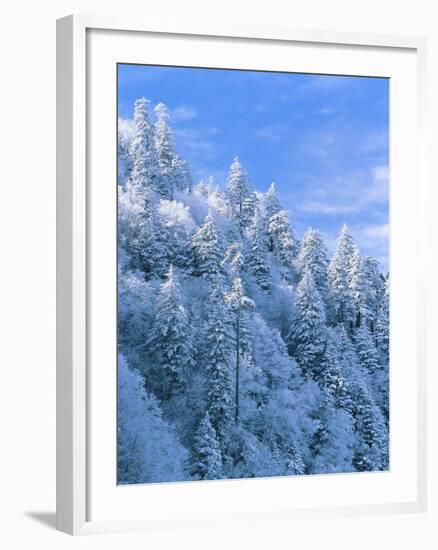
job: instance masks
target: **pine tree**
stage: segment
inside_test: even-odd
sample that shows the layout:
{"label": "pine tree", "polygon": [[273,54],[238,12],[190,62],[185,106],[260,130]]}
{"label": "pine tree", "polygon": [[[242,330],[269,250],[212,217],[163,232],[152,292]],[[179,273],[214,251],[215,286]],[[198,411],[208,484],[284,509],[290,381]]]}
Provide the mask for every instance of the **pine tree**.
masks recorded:
{"label": "pine tree", "polygon": [[378,312],[376,324],[376,335],[375,333],[377,347],[383,355],[386,361],[389,361],[389,291],[389,279],[386,283],[386,287]]}
{"label": "pine tree", "polygon": [[295,307],[295,312],[288,338],[291,350],[301,368],[304,375],[310,377],[315,378],[324,352],[324,347],[326,338],[325,323],[325,311],[318,291],[314,283],[312,275],[309,271],[305,271],[298,286]]}
{"label": "pine tree", "polygon": [[192,176],[187,162],[180,157],[179,155],[175,155],[172,161],[173,184],[174,188],[181,191],[185,191],[191,194],[193,183]]}
{"label": "pine tree", "polygon": [[355,246],[347,226],[344,224],[340,233],[334,255],[329,265],[328,272],[329,296],[329,319],[332,324],[343,324],[351,328],[355,317],[355,309],[353,299],[350,288],[350,274],[351,266],[355,250]]}
{"label": "pine tree", "polygon": [[267,248],[263,228],[262,219],[258,208],[257,207],[250,233],[249,246],[248,262],[254,277],[258,285],[264,290],[268,290],[271,288],[270,277],[270,271],[266,256]]}
{"label": "pine tree", "polygon": [[221,479],[222,475],[222,467],[221,452],[216,437],[216,433],[210,422],[209,412],[207,412],[201,421],[195,434],[193,446],[190,458],[188,470],[190,475],[196,479],[205,480]]}
{"label": "pine tree", "polygon": [[357,471],[364,471],[385,470],[388,466],[388,432],[384,417],[378,406],[377,406],[360,365],[353,345],[344,328],[338,326],[339,346],[342,368],[350,398],[349,410],[354,420],[354,429],[357,436],[354,451],[353,465]]}
{"label": "pine tree", "polygon": [[227,193],[232,213],[232,217],[237,220],[241,230],[249,226],[254,215],[256,204],[256,198],[252,190],[247,173],[237,157],[235,157],[229,171],[227,182]]}
{"label": "pine tree", "polygon": [[325,245],[320,232],[310,227],[306,232],[303,239],[298,257],[298,264],[300,272],[309,271],[312,275],[316,287],[323,301],[327,301],[327,294],[328,290],[327,281],[327,271],[329,262],[328,257],[328,251]]}
{"label": "pine tree", "polygon": [[245,267],[245,259],[242,253],[241,248],[241,244],[238,242],[232,242],[228,247],[225,252],[224,260],[223,258],[221,265],[226,268],[228,267],[232,275],[233,276],[242,277],[243,272]]}
{"label": "pine tree", "polygon": [[172,198],[175,179],[175,171],[173,162],[175,158],[173,135],[168,123],[169,119],[169,114],[166,104],[160,103],[156,105],[154,110],[157,118],[155,125],[155,145],[157,153],[157,161],[160,175],[159,190],[160,195],[166,198]]}
{"label": "pine tree", "polygon": [[290,223],[288,215],[284,210],[280,210],[270,218],[268,229],[268,235],[273,248],[273,252],[280,264],[286,271],[286,278],[294,281],[296,277],[296,271],[294,263],[297,256],[298,248],[298,243]]}
{"label": "pine tree", "polygon": [[194,234],[191,239],[190,244],[193,260],[193,274],[204,278],[209,277],[216,277],[221,271],[221,262],[223,258],[223,249],[222,242],[212,215],[211,211],[209,211],[202,224]]}
{"label": "pine tree", "polygon": [[371,378],[375,377],[380,367],[378,359],[378,354],[371,335],[367,326],[364,322],[356,331],[354,337],[356,348],[357,357],[362,367]]}
{"label": "pine tree", "polygon": [[248,351],[249,344],[246,313],[250,309],[254,307],[254,302],[249,298],[245,294],[240,277],[235,277],[232,287],[229,292],[225,294],[225,299],[233,313],[235,330],[235,421],[238,422],[240,410],[239,398],[240,374],[240,365],[243,354]]}
{"label": "pine tree", "polygon": [[316,380],[320,385],[331,397],[335,406],[341,408],[348,410],[351,406],[350,399],[345,378],[342,372],[338,347],[339,341],[336,335],[328,328],[326,342],[324,346],[324,352],[321,359],[320,364],[315,366],[314,372],[314,376]]}
{"label": "pine tree", "polygon": [[147,279],[153,276],[163,277],[168,269],[168,262],[169,254],[166,248],[166,241],[165,228],[152,210],[148,215],[141,218],[137,224],[137,232],[132,238],[129,244],[129,249],[131,257],[131,264],[134,269],[138,269],[142,271]]}
{"label": "pine tree", "polygon": [[372,296],[371,282],[368,276],[367,270],[367,266],[364,258],[356,247],[351,261],[349,273],[349,285],[355,308],[355,326],[359,327],[363,324],[370,324],[373,316],[371,296]]}
{"label": "pine tree", "polygon": [[142,98],[135,101],[133,131],[133,138],[131,143],[130,152],[132,160],[132,169],[130,179],[131,183],[138,191],[140,195],[148,191],[160,192],[159,185],[159,171],[155,143],[155,128],[149,117],[149,111],[150,101],[145,98]]}
{"label": "pine tree", "polygon": [[177,276],[171,265],[166,281],[161,285],[156,304],[156,313],[148,343],[153,357],[161,371],[159,378],[156,382],[158,397],[162,400],[168,400],[176,393],[183,390],[186,386],[191,374],[191,370],[194,366],[194,356],[193,341],[190,324],[187,312],[182,300],[180,287]]}
{"label": "pine tree", "polygon": [[216,280],[212,285],[209,297],[207,314],[206,345],[207,350],[205,359],[206,365],[206,402],[211,424],[216,433],[218,441],[224,455],[226,454],[225,443],[227,432],[233,417],[232,387],[231,376],[231,365],[233,349],[233,340],[231,320],[229,312],[226,306],[223,293],[220,288],[221,282]]}

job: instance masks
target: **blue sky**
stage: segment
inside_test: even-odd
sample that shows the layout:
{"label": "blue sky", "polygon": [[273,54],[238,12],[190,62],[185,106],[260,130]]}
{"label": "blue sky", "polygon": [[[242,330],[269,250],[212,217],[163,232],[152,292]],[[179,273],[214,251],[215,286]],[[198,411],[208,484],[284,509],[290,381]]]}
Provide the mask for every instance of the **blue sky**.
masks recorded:
{"label": "blue sky", "polygon": [[225,185],[227,172],[234,156],[238,156],[247,169],[254,188],[263,192],[275,180],[280,200],[290,216],[299,238],[309,226],[321,229],[331,250],[342,223],[347,223],[362,251],[379,258],[383,271],[387,269],[388,245],[389,79],[300,74],[132,65],[119,65],[119,117],[131,119],[135,100],[144,95],[154,104],[164,101],[170,109],[177,150],[190,164],[195,181],[213,176],[219,185]]}

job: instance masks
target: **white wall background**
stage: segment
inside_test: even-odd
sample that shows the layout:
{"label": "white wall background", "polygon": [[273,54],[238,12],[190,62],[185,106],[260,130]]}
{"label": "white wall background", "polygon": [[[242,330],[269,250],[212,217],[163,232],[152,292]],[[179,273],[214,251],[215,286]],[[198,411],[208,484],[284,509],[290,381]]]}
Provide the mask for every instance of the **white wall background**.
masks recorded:
{"label": "white wall background", "polygon": [[[434,549],[438,547],[437,428],[437,377],[435,371],[438,355],[434,348],[438,324],[432,313],[437,309],[437,291],[432,287],[429,296],[429,323],[430,465],[430,510],[428,514],[263,525],[219,530],[190,530],[74,538],[54,531],[55,489],[55,19],[71,13],[120,14],[141,14],[157,24],[171,20],[182,24],[191,20],[230,24],[277,25],[304,28],[423,35],[429,40],[429,124],[430,160],[436,159],[438,116],[438,18],[434,0],[403,2],[396,0],[309,0],[305,1],[217,0],[162,0],[155,2],[128,0],[67,0],[49,1],[11,0],[2,6],[0,38],[1,74],[0,97],[1,183],[0,206],[1,263],[0,306],[1,363],[0,380],[0,546],[8,550],[18,548],[53,549],[106,547],[165,549],[267,548],[324,549]],[[436,160],[430,171],[430,287],[437,279],[437,217],[438,195],[436,187],[438,167]]]}

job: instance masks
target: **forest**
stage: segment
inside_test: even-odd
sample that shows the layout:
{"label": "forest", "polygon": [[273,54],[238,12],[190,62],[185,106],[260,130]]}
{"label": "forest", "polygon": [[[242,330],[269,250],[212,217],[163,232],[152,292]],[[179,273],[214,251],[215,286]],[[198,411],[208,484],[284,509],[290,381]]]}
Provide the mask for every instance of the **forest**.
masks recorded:
{"label": "forest", "polygon": [[298,239],[288,212],[283,208],[274,183],[266,182],[265,191],[256,190],[241,160],[232,158],[226,182],[193,181],[188,163],[178,155],[167,107],[162,102],[153,107],[148,99],[136,100],[133,119],[119,119],[118,132],[118,484],[124,484],[374,471],[389,469],[389,276],[383,274],[377,260],[361,252],[347,226],[340,227],[335,249],[331,254],[317,228],[311,227]]}

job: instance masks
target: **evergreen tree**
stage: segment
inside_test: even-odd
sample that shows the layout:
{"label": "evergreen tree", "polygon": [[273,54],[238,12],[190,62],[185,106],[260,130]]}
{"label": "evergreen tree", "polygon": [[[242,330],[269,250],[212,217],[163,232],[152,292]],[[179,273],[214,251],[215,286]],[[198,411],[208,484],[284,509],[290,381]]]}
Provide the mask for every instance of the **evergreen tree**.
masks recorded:
{"label": "evergreen tree", "polygon": [[380,367],[378,359],[378,354],[370,332],[366,324],[364,322],[356,331],[354,337],[356,348],[357,357],[362,367],[370,377],[375,377]]}
{"label": "evergreen tree", "polygon": [[281,210],[270,218],[268,229],[268,235],[273,248],[273,253],[277,258],[281,266],[285,267],[286,273],[286,278],[293,280],[297,277],[294,262],[297,256],[298,244],[293,230],[291,226],[287,212]]}
{"label": "evergreen tree", "polygon": [[338,408],[349,410],[351,405],[349,395],[345,378],[342,372],[338,347],[339,341],[336,335],[328,328],[327,335],[327,339],[324,348],[324,352],[321,359],[320,364],[315,366],[314,373],[315,378],[321,386],[333,400],[334,405]]}
{"label": "evergreen tree", "polygon": [[184,389],[191,375],[191,369],[195,366],[194,359],[193,338],[187,312],[182,300],[180,286],[175,271],[171,265],[166,281],[161,285],[156,304],[156,313],[148,342],[153,358],[157,363],[160,369],[159,378],[155,383],[157,388],[156,393],[160,400],[168,400],[176,393]]}
{"label": "evergreen tree", "polygon": [[216,277],[221,271],[221,262],[223,258],[223,251],[222,242],[214,221],[211,211],[209,211],[202,224],[192,237],[190,243],[193,259],[193,275],[203,277]]}
{"label": "evergreen tree", "polygon": [[326,302],[328,289],[327,284],[327,272],[329,261],[327,248],[324,243],[320,232],[310,227],[306,232],[303,239],[298,257],[298,264],[300,272],[309,271],[312,275],[316,287],[322,299]]}
{"label": "evergreen tree", "polygon": [[249,226],[254,215],[256,204],[256,197],[252,190],[247,173],[237,157],[235,157],[229,171],[227,182],[227,193],[229,202],[231,207],[232,217],[237,220],[241,230]]}
{"label": "evergreen tree", "polygon": [[262,289],[267,290],[271,289],[270,278],[270,271],[266,256],[267,248],[263,230],[262,219],[258,208],[257,207],[251,229],[249,247],[248,262],[254,277],[257,283]]}
{"label": "evergreen tree", "polygon": [[159,189],[160,187],[160,195],[167,198],[172,198],[174,185],[175,174],[174,163],[175,155],[173,135],[168,123],[169,119],[169,113],[165,104],[161,103],[156,105],[154,110],[157,118],[155,125],[155,145],[157,153],[157,160],[160,177]]}
{"label": "evergreen tree", "polygon": [[358,360],[354,347],[344,328],[338,326],[339,348],[343,373],[346,381],[350,399],[349,411],[354,418],[354,430],[357,436],[354,451],[353,465],[357,471],[366,471],[383,470],[388,467],[388,432],[382,412],[376,404]]}
{"label": "evergreen tree", "polygon": [[351,329],[355,316],[355,309],[352,294],[350,288],[350,274],[351,266],[355,251],[355,246],[347,226],[344,224],[340,233],[334,255],[329,265],[328,272],[329,296],[329,318],[332,324],[343,324]]}
{"label": "evergreen tree", "polygon": [[196,479],[205,480],[220,479],[222,476],[222,467],[221,452],[216,437],[216,433],[210,422],[209,412],[207,412],[201,421],[195,435],[189,465],[189,474]]}
{"label": "evergreen tree", "polygon": [[380,306],[378,313],[376,324],[376,343],[378,348],[382,354],[386,361],[389,361],[389,279],[386,283],[386,287]]}
{"label": "evergreen tree", "polygon": [[238,242],[232,242],[228,247],[225,252],[224,258],[221,264],[224,267],[228,267],[230,271],[233,276],[241,277],[243,273],[245,266],[245,259],[241,251],[241,244]]}
{"label": "evergreen tree", "polygon": [[288,338],[291,350],[301,368],[304,375],[310,377],[315,378],[323,355],[326,338],[325,321],[325,311],[318,291],[314,283],[312,275],[309,271],[305,271],[298,286],[295,307],[295,313]]}
{"label": "evergreen tree", "polygon": [[377,260],[367,255],[363,255],[363,259],[365,274],[368,284],[368,290],[367,297],[369,312],[369,326],[371,333],[375,333],[378,314],[381,304],[384,299],[385,291],[385,279],[381,273],[379,268],[379,264]]}
{"label": "evergreen tree", "polygon": [[275,182],[273,182],[270,186],[268,190],[265,194],[264,201],[265,213],[265,217],[268,221],[276,214],[281,210],[281,206],[277,195]]}
{"label": "evergreen tree", "polygon": [[238,422],[240,409],[239,397],[240,387],[240,365],[243,355],[248,352],[249,344],[249,333],[247,325],[246,311],[254,307],[254,302],[249,298],[245,294],[240,277],[235,277],[232,287],[229,292],[225,295],[225,299],[229,306],[234,318],[235,334],[235,421]]}
{"label": "evergreen tree", "polygon": [[131,264],[134,269],[138,269],[143,272],[147,279],[153,276],[163,277],[168,269],[168,262],[169,254],[166,248],[166,231],[153,211],[151,211],[147,216],[143,216],[137,223],[137,233],[133,235],[129,245],[129,249],[131,257]]}
{"label": "evergreen tree", "polygon": [[155,143],[155,128],[149,117],[149,111],[150,101],[145,98],[140,98],[135,103],[133,129],[133,136],[130,149],[130,153],[132,160],[131,183],[138,191],[140,195],[147,191],[154,191],[160,193],[159,171]]}
{"label": "evergreen tree", "polygon": [[356,248],[351,261],[349,273],[349,285],[355,308],[355,326],[359,327],[363,324],[370,324],[373,317],[372,302],[371,298],[372,296],[371,282],[368,276],[365,260],[361,255],[358,249]]}
{"label": "evergreen tree", "polygon": [[211,424],[215,431],[224,456],[226,454],[225,443],[227,432],[233,417],[233,410],[231,372],[231,365],[233,349],[233,340],[231,320],[230,315],[225,303],[223,293],[220,289],[220,281],[216,281],[212,285],[208,303],[206,339],[206,346],[207,350],[206,357],[206,402]]}
{"label": "evergreen tree", "polygon": [[186,161],[182,159],[179,155],[175,155],[172,161],[173,184],[175,189],[186,192],[191,193],[193,184],[191,173],[188,165]]}

